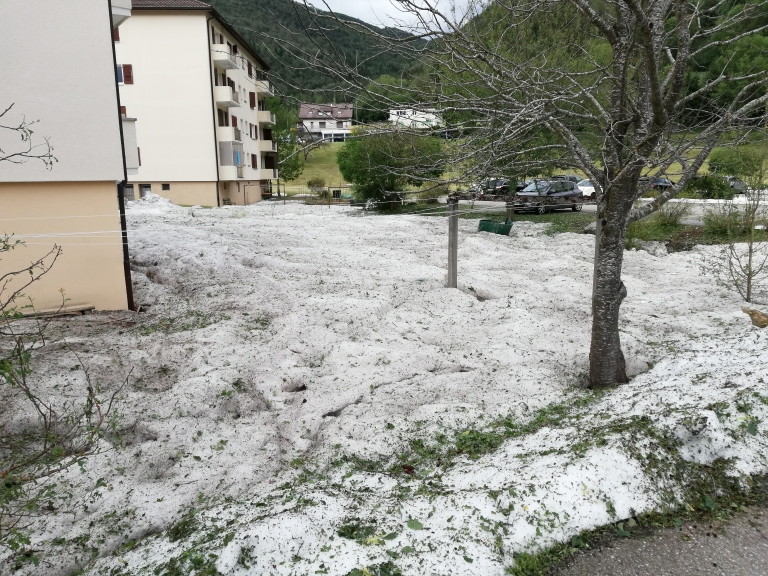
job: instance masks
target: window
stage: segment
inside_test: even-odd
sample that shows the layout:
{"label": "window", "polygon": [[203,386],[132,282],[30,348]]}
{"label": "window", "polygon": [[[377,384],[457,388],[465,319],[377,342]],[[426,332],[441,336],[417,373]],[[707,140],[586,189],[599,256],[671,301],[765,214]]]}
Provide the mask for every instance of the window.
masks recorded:
{"label": "window", "polygon": [[310,121],[310,128],[314,128],[314,122],[312,121]]}
{"label": "window", "polygon": [[313,116],[313,111],[308,111],[307,114],[309,116]]}
{"label": "window", "polygon": [[326,122],[319,122],[319,128],[322,129],[326,128]]}
{"label": "window", "polygon": [[249,100],[250,108],[252,109],[256,108],[256,93],[254,92],[250,92],[249,95]]}
{"label": "window", "polygon": [[112,30],[113,40],[113,41],[118,42],[120,41],[119,28],[115,28]]}
{"label": "window", "polygon": [[227,112],[224,111],[218,108],[217,109],[218,121],[218,125],[221,127],[225,127],[229,126],[228,116]]}
{"label": "window", "polygon": [[132,65],[129,64],[117,65],[117,76],[119,84],[133,84],[133,80]]}
{"label": "window", "polygon": [[131,201],[135,200],[135,196],[134,185],[132,184],[127,184],[124,188],[124,199],[128,201]]}
{"label": "window", "polygon": [[337,124],[337,129],[343,129],[344,127],[344,122],[342,121],[338,121]]}
{"label": "window", "polygon": [[253,77],[253,67],[251,62],[249,60],[247,63],[247,69],[248,75],[249,77]]}
{"label": "window", "polygon": [[141,184],[140,187],[140,197],[143,198],[148,194],[152,192],[151,185],[152,184]]}
{"label": "window", "polygon": [[162,186],[162,190],[165,191],[170,191],[170,184],[168,183],[163,183]]}
{"label": "window", "polygon": [[125,106],[121,106],[119,107],[120,111],[120,115],[124,117],[128,116],[127,115],[126,108]]}
{"label": "window", "polygon": [[251,165],[253,169],[257,169],[258,165],[257,160],[257,155],[255,154],[251,154]]}

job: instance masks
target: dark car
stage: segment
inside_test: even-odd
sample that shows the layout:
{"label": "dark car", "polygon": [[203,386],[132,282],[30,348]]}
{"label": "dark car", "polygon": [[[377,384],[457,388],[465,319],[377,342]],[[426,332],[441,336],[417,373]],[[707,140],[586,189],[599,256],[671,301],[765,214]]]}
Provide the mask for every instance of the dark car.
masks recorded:
{"label": "dark car", "polygon": [[576,184],[568,180],[535,180],[515,196],[515,211],[534,211],[540,214],[559,209],[568,208],[579,212],[583,206],[582,202],[583,194]]}
{"label": "dark car", "polygon": [[663,192],[670,188],[674,186],[673,182],[666,178],[654,177],[641,177],[640,182],[641,186],[643,185],[647,186],[652,190],[659,190]]}
{"label": "dark car", "polygon": [[552,179],[557,180],[564,180],[569,181],[575,183],[577,183],[582,179],[574,175],[556,175],[552,177]]}

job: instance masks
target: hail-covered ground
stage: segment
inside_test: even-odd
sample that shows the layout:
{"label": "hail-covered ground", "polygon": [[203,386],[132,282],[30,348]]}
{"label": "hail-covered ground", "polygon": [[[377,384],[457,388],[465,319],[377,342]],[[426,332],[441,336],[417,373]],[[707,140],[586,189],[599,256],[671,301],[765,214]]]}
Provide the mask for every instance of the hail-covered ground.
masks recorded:
{"label": "hail-covered ground", "polygon": [[546,234],[546,225],[517,222],[509,237],[477,232],[475,220],[460,220],[458,289],[446,289],[447,220],[434,217],[365,215],[360,209],[271,203],[214,209],[182,208],[152,196],[128,208],[134,294],[146,313],[102,313],[54,321],[52,329],[69,347],[49,346],[35,358],[35,373],[54,400],[77,397],[83,386],[82,363],[107,396],[126,380],[117,397],[118,428],[98,455],[54,480],[69,497],[33,526],[33,548],[41,565],[18,563],[23,572],[62,574],[83,568],[87,574],[305,574],[502,575],[518,553],[539,550],[586,530],[650,511],[697,505],[688,485],[709,468],[745,480],[768,469],[768,332],[752,326],[736,293],[723,290],[702,267],[702,250],[664,255],[626,251],[623,278],[628,291],[619,325],[632,383],[603,393],[583,389],[588,363],[594,235]]}

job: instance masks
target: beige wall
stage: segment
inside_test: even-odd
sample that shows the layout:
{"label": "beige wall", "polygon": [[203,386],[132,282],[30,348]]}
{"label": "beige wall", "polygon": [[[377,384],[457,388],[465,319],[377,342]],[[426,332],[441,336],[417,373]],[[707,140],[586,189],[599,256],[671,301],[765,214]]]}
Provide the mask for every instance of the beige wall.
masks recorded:
{"label": "beige wall", "polygon": [[101,310],[127,309],[127,302],[116,185],[112,182],[0,183],[0,233],[12,234],[27,245],[0,255],[0,274],[23,268],[50,251],[54,244],[60,245],[64,251],[49,272],[24,292],[34,300],[35,308],[42,312],[60,308],[62,300],[59,290],[63,289],[68,299],[66,307],[93,306]]}
{"label": "beige wall", "polygon": [[[167,198],[177,205],[214,207],[217,206],[216,182],[144,182],[138,181],[133,183],[134,189],[134,197],[137,201],[140,196],[140,186],[150,184],[152,193]],[[162,184],[170,184],[170,190],[162,190]]]}
{"label": "beige wall", "polygon": [[262,200],[261,191],[261,181],[250,181],[242,180],[237,182],[222,182],[220,185],[220,191],[222,202],[227,199],[234,205],[239,205],[252,204]]}

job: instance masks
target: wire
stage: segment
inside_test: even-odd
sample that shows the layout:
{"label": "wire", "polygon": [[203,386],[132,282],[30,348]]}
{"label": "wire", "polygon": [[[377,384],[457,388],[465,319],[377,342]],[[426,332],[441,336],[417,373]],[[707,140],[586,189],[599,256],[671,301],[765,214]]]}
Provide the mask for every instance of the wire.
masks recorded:
{"label": "wire", "polygon": [[10,221],[33,220],[60,219],[90,218],[113,217],[119,218],[119,213],[103,215],[73,216],[57,216],[35,217],[11,218],[0,218],[0,221]]}

